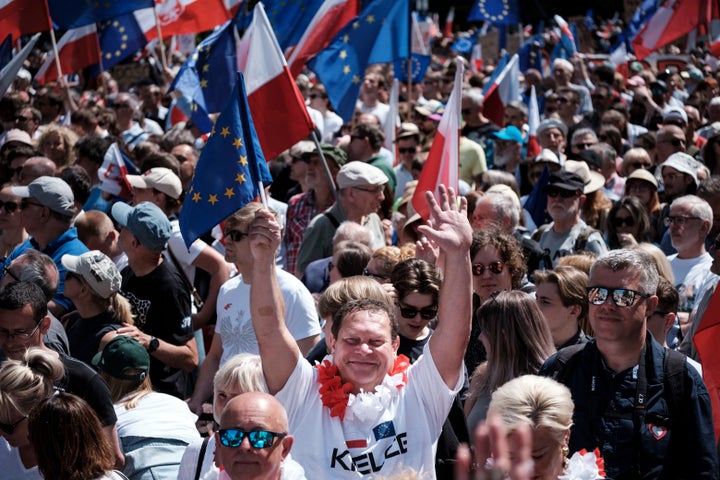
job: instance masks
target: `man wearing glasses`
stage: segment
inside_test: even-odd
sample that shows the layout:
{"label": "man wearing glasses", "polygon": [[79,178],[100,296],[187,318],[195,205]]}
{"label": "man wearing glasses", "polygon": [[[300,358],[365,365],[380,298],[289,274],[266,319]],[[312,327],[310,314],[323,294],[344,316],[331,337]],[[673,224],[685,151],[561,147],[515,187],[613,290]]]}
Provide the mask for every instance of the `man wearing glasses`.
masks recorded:
{"label": "man wearing glasses", "polygon": [[[662,179],[663,191],[663,198],[667,202],[661,212],[661,218],[664,223],[664,219],[669,213],[669,208],[673,200],[684,195],[695,194],[699,183],[697,177],[698,162],[688,155],[679,151],[670,155],[659,167],[659,176],[656,170],[656,178]],[[671,244],[670,237],[667,229],[667,225],[663,225],[663,237],[661,243],[661,249],[667,254],[676,253]],[[678,128],[676,127],[666,127],[669,128]]]}
{"label": "man wearing glasses", "polygon": [[718,478],[718,462],[709,396],[701,377],[694,368],[688,368],[686,356],[664,348],[646,333],[647,317],[655,311],[658,303],[656,292],[659,276],[651,258],[642,251],[615,250],[597,260],[591,268],[588,288],[589,320],[596,337],[584,345],[564,349],[549,359],[539,373],[551,376],[570,388],[576,406],[569,441],[570,451],[599,448],[604,459],[607,476],[617,480],[652,478]]}
{"label": "man wearing glasses", "polygon": [[540,231],[539,240],[540,247],[548,251],[554,268],[562,256],[570,255],[579,251],[587,251],[600,255],[606,252],[607,248],[600,232],[589,227],[580,217],[581,207],[586,198],[583,193],[585,186],[583,179],[577,173],[562,170],[550,174],[549,183],[543,188],[543,192],[547,194],[547,209],[552,221],[547,228],[541,228],[532,236],[536,239]]}

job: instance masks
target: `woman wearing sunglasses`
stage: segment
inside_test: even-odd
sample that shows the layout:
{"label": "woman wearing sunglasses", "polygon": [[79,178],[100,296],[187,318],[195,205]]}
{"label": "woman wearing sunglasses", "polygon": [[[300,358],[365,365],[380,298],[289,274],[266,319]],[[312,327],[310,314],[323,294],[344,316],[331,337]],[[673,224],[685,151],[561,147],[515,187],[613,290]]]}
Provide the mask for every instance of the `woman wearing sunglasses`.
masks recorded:
{"label": "woman wearing sunglasses", "polygon": [[642,242],[648,242],[650,239],[650,218],[642,202],[636,197],[628,196],[620,199],[610,210],[607,223],[606,240],[610,249],[628,248]]}
{"label": "woman wearing sunglasses", "polygon": [[35,347],[26,351],[23,360],[6,360],[0,368],[0,438],[0,477],[18,480],[39,480],[43,478],[37,466],[36,456],[30,443],[27,419],[33,409],[43,400],[54,394],[53,383],[63,377],[64,369],[60,359]]}
{"label": "woman wearing sunglasses", "polygon": [[474,432],[479,423],[486,418],[492,394],[497,388],[516,377],[526,374],[537,374],[544,361],[555,352],[552,335],[535,300],[527,293],[516,291],[508,291],[495,294],[481,305],[477,312],[481,330],[480,339],[487,352],[487,361],[478,366],[472,375],[470,382],[469,396],[465,402],[465,410],[469,431]]}
{"label": "woman wearing sunglasses", "polygon": [[12,194],[10,186],[6,186],[0,190],[0,259],[4,259],[19,245],[27,240],[28,235],[21,224],[20,203],[20,198]]}
{"label": "woman wearing sunglasses", "polygon": [[661,239],[661,235],[664,230],[662,223],[662,213],[664,205],[660,201],[658,191],[658,182],[654,175],[645,169],[637,169],[628,175],[625,188],[625,196],[630,196],[638,198],[641,202],[649,216],[650,220],[650,229],[649,234],[652,242],[659,243]]}

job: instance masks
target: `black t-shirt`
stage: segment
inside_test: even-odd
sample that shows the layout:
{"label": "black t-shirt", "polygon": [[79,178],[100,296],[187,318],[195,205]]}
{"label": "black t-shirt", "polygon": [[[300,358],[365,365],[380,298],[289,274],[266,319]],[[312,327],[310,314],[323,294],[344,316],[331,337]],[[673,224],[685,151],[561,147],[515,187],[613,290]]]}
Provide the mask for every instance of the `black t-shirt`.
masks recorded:
{"label": "black t-shirt", "polygon": [[118,421],[115,413],[109,388],[104,379],[88,365],[72,357],[60,353],[59,358],[63,363],[65,370],[65,375],[54,385],[58,388],[82,398],[93,408],[103,426],[113,425]]}
{"label": "black t-shirt", "polygon": [[[128,266],[122,272],[122,293],[131,303],[135,317],[135,325],[145,333],[174,345],[183,345],[193,338],[191,317],[190,294],[180,275],[172,265],[167,262],[163,262],[146,276],[136,276]],[[168,366],[164,364],[151,355],[151,364],[150,375],[154,389],[159,392],[169,394],[183,399],[192,393],[191,374],[180,369]]]}
{"label": "black t-shirt", "polygon": [[83,318],[76,312],[72,313],[66,325],[66,331],[70,347],[70,354],[75,358],[88,364],[92,364],[92,359],[99,350],[100,342],[103,336],[109,332],[119,329],[123,326],[115,323],[107,310],[100,314],[90,318]]}

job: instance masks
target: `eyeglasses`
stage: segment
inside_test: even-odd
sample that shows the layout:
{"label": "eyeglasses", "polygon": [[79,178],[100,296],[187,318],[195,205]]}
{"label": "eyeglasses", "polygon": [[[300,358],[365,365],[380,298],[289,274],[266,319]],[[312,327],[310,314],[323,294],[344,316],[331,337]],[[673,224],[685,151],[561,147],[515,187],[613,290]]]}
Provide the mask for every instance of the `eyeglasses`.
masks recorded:
{"label": "eyeglasses", "polygon": [[314,99],[320,97],[320,95],[316,93],[312,93],[307,96],[311,99]]}
{"label": "eyeglasses", "polygon": [[560,103],[568,103],[571,101],[566,97],[558,97],[557,100]]}
{"label": "eyeglasses", "polygon": [[689,220],[700,220],[700,217],[692,216],[669,216],[664,219],[664,225],[669,228],[673,224],[679,227],[684,227]]}
{"label": "eyeglasses", "polygon": [[401,154],[412,153],[416,153],[417,149],[416,147],[409,147],[405,148],[398,148],[398,152]]}
{"label": "eyeglasses", "polygon": [[678,147],[685,144],[685,139],[676,138],[672,138],[672,139],[663,140],[656,142],[659,143],[668,143],[675,147]]}
{"label": "eyeglasses", "polygon": [[0,207],[8,213],[12,213],[16,211],[19,206],[19,203],[15,202],[8,201],[4,202],[0,201]]}
{"label": "eyeglasses", "polygon": [[382,280],[386,280],[387,278],[388,277],[378,274],[374,273],[365,268],[363,271],[363,276],[365,276],[373,278]]}
{"label": "eyeglasses", "polygon": [[490,263],[486,265],[479,263],[472,264],[472,274],[475,276],[482,276],[487,268],[487,270],[496,275],[501,274],[504,268],[504,264],[500,261],[496,261]]}
{"label": "eyeglasses", "polygon": [[4,265],[6,266],[3,266],[3,271],[4,275],[8,275],[9,276],[17,282],[21,281],[19,277],[12,271],[8,265]]}
{"label": "eyeglasses", "polygon": [[631,227],[635,225],[635,220],[631,217],[616,217],[613,221],[613,225],[617,228],[619,228],[625,225],[629,227]]}
{"label": "eyeglasses", "polygon": [[653,315],[663,316],[663,317],[670,313],[669,311],[663,310],[655,310],[651,313],[651,317]]}
{"label": "eyeglasses", "polygon": [[239,242],[245,237],[249,235],[249,233],[242,232],[238,230],[230,230],[226,232],[225,233],[225,238],[228,239],[228,238],[233,242]]}
{"label": "eyeglasses", "polygon": [[4,341],[10,338],[16,338],[22,341],[28,340],[37,332],[41,324],[40,320],[35,327],[29,332],[21,330],[12,332],[7,330],[0,330],[0,340]]}
{"label": "eyeglasses", "polygon": [[422,320],[430,320],[434,319],[437,315],[438,309],[437,307],[426,307],[419,309],[415,307],[399,304],[399,307],[402,317],[409,319],[415,318],[419,313]]}
{"label": "eyeglasses", "polygon": [[638,162],[637,162],[630,164],[631,165],[629,166],[635,169],[647,169],[651,167],[653,165],[649,163]]}
{"label": "eyeglasses", "polygon": [[15,116],[15,121],[19,123],[23,123],[29,121],[33,119],[32,117],[27,117],[19,115],[17,116]]}
{"label": "eyeglasses", "polygon": [[351,187],[353,188],[357,190],[358,190],[376,195],[383,192],[384,191],[384,187],[369,188],[367,187]]}
{"label": "eyeglasses", "polygon": [[263,449],[271,447],[274,443],[275,438],[283,438],[288,435],[284,433],[278,433],[264,430],[260,430],[248,432],[238,429],[220,429],[219,434],[220,442],[223,446],[228,447],[235,448],[241,445],[244,438],[247,437],[251,446],[256,449]]}
{"label": "eyeglasses", "polygon": [[20,205],[20,208],[24,210],[25,209],[29,206],[37,206],[43,208],[44,208],[44,205],[40,204],[41,203],[32,202],[26,198],[22,198]]}
{"label": "eyeglasses", "polygon": [[573,147],[583,150],[591,147],[596,144],[594,143],[580,143],[573,145]]}
{"label": "eyeglasses", "polygon": [[0,422],[0,429],[8,435],[12,435],[17,427],[21,422],[27,418],[27,416],[22,416],[19,420],[11,424],[8,424]]}
{"label": "eyeglasses", "polygon": [[650,294],[628,289],[615,289],[594,286],[586,288],[588,301],[594,305],[601,305],[605,303],[610,295],[614,304],[619,307],[628,307],[632,306],[637,296],[644,298],[649,298]]}
{"label": "eyeglasses", "polygon": [[555,198],[559,196],[564,199],[572,198],[578,196],[578,191],[573,191],[562,189],[549,189],[547,192],[547,196],[551,198]]}

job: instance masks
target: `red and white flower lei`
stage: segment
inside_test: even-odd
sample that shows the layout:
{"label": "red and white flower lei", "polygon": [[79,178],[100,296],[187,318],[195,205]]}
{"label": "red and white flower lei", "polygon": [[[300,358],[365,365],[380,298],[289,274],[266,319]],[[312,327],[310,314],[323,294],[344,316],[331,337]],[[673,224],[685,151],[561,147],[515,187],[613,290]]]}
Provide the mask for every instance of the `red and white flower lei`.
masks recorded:
{"label": "red and white flower lei", "polygon": [[584,449],[574,453],[570,459],[564,474],[557,478],[559,480],[594,480],[606,477],[604,466],[604,460],[601,455],[599,449],[595,448],[591,453]]}
{"label": "red and white flower lei", "polygon": [[330,409],[330,417],[338,417],[343,421],[347,413],[350,419],[355,418],[361,421],[366,421],[377,417],[378,413],[382,411],[388,407],[393,395],[407,384],[407,370],[410,365],[409,359],[404,355],[399,355],[395,360],[393,367],[380,385],[376,386],[374,392],[366,392],[361,389],[360,393],[356,394],[351,393],[354,387],[351,382],[343,382],[338,373],[338,367],[330,360],[326,359],[321,363],[316,365],[319,374],[318,379],[320,386],[319,391],[323,405]]}

